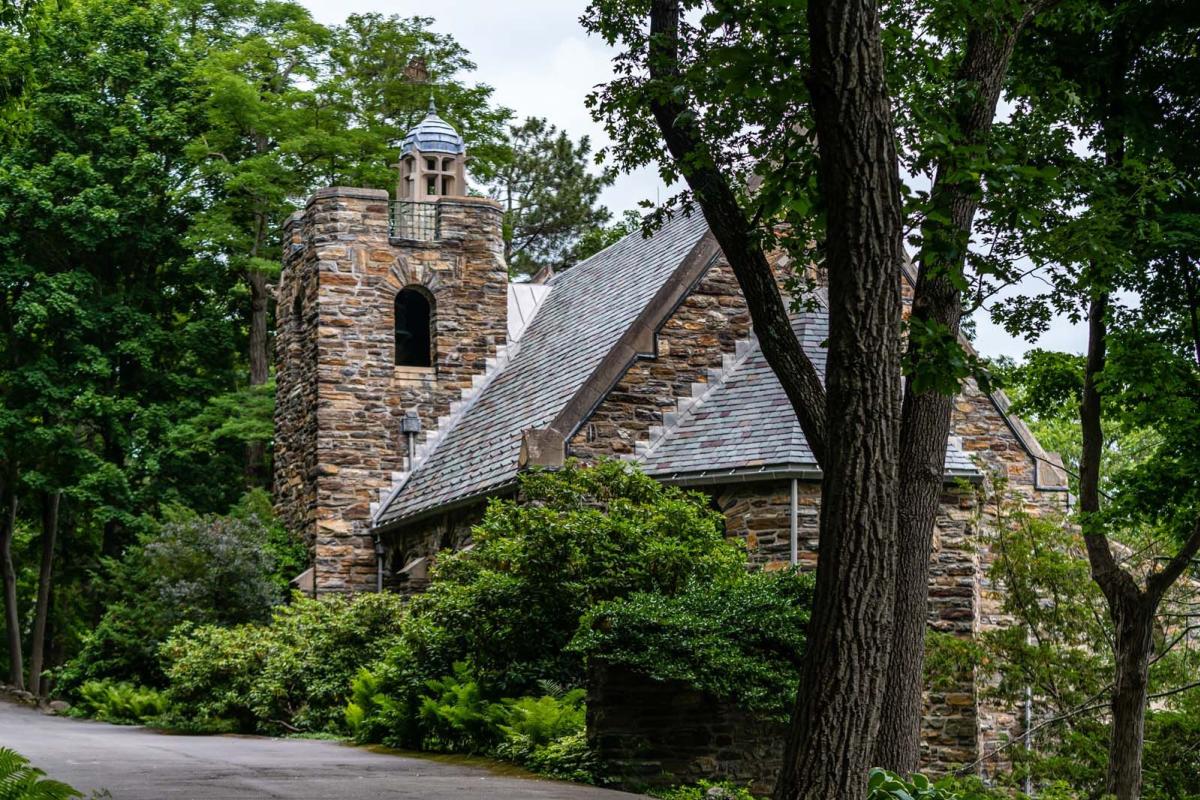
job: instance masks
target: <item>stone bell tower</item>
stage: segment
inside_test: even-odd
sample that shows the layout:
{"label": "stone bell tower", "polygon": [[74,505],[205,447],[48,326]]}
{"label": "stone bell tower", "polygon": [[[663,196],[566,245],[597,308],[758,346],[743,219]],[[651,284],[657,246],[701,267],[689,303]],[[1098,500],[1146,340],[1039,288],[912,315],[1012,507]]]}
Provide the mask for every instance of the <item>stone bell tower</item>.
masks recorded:
{"label": "stone bell tower", "polygon": [[283,264],[277,298],[275,449],[274,487],[276,510],[288,528],[301,534],[310,547],[312,574],[301,585],[315,593],[375,590],[379,564],[370,531],[371,506],[398,474],[410,468],[408,445],[420,442],[506,345],[507,285],[499,204],[491,199],[465,196],[466,147],[456,130],[438,116],[431,102],[429,113],[402,141],[396,201],[391,203],[386,190],[337,187],[320,190],[285,224]]}

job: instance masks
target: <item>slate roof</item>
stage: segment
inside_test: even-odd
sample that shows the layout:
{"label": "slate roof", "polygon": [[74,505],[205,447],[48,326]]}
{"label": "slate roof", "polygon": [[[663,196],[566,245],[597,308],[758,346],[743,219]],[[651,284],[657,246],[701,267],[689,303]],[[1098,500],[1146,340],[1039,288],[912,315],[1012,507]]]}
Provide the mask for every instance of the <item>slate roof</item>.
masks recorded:
{"label": "slate roof", "polygon": [[520,346],[504,368],[479,393],[452,429],[442,436],[435,447],[374,519],[378,527],[500,488],[516,478],[522,430],[547,426],[572,398],[707,230],[702,215],[678,216],[647,240],[637,232],[550,280],[551,289],[521,336]]}
{"label": "slate roof", "polygon": [[[677,420],[636,457],[644,471],[664,479],[719,480],[723,476],[778,472],[819,474],[819,469],[784,391],[757,345],[753,345],[740,361],[733,363],[723,376],[682,412]],[[828,338],[828,314],[823,308],[792,317],[793,329],[806,353],[823,376],[827,353],[822,343]],[[946,473],[951,476],[978,476],[978,469],[952,439],[947,446]]]}
{"label": "slate roof", "polygon": [[423,153],[432,152],[448,153],[457,155],[465,152],[465,143],[463,137],[448,123],[437,114],[433,99],[431,98],[427,115],[415,126],[410,130],[401,142],[401,155],[407,155],[415,149]]}

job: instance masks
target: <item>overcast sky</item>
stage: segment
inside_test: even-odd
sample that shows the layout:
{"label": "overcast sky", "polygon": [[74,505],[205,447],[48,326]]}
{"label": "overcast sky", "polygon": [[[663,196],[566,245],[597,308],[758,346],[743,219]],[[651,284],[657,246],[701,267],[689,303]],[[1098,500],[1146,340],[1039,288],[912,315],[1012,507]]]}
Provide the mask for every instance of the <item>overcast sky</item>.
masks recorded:
{"label": "overcast sky", "polygon": [[[598,147],[608,141],[599,125],[592,121],[584,104],[586,94],[611,76],[611,52],[602,41],[586,34],[577,21],[587,5],[587,0],[301,0],[321,23],[340,24],[349,13],[376,13],[434,17],[436,31],[450,34],[469,51],[478,68],[474,80],[494,86],[496,102],[512,109],[518,117],[542,116],[576,137],[587,133]],[[1011,338],[982,315],[977,321],[976,345],[984,356],[1007,355],[1018,357],[1033,346],[1082,352],[1086,341],[1083,329],[1059,323],[1036,344]],[[621,176],[601,199],[617,215],[644,199],[656,200],[666,191],[652,169]]]}

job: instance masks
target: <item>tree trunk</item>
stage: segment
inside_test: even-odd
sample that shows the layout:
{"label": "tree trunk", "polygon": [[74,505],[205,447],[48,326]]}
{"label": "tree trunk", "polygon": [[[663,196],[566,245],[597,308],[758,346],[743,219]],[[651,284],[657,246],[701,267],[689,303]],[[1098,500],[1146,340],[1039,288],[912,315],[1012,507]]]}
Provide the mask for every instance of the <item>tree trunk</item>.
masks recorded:
{"label": "tree trunk", "polygon": [[1114,795],[1119,800],[1135,800],[1140,796],[1144,734],[1145,711],[1147,703],[1149,666],[1153,648],[1153,626],[1157,604],[1139,591],[1127,596],[1113,609],[1115,672],[1111,701],[1112,725],[1106,787],[1106,793]]}
{"label": "tree trunk", "polygon": [[679,0],[653,0],[650,12],[649,73],[662,90],[651,94],[649,103],[667,148],[692,191],[744,294],[763,354],[783,386],[824,475],[817,582],[804,671],[776,797],[857,799],[865,794],[888,655],[894,588],[897,461],[900,409],[899,361],[901,232],[900,183],[874,3],[811,4],[809,10],[814,52],[813,89],[823,188],[827,201],[830,331],[825,387],[794,335],[772,270],[729,182],[714,165],[694,124],[672,89],[679,76]]}
{"label": "tree trunk", "polygon": [[7,486],[9,506],[8,512],[0,522],[0,559],[3,563],[3,583],[5,602],[5,617],[9,658],[10,683],[18,690],[25,690],[22,645],[15,570],[11,550],[14,533],[17,508],[17,500],[14,481]]}
{"label": "tree trunk", "polygon": [[896,557],[895,539],[900,411],[899,345],[902,230],[899,177],[876,5],[872,2],[814,2],[807,7],[812,51],[811,86],[820,162],[820,178],[827,205],[826,235],[830,324],[826,377],[828,433],[823,474],[817,582],[806,650],[803,678],[775,796],[778,800],[863,798],[873,753],[891,643]]}
{"label": "tree trunk", "polygon": [[29,690],[39,697],[44,696],[45,687],[41,675],[43,670],[45,649],[45,637],[48,617],[54,553],[57,538],[61,492],[44,493],[43,502],[42,533],[42,547],[35,615],[31,645],[29,675]]}
{"label": "tree trunk", "polygon": [[[248,350],[251,386],[260,386],[266,383],[269,377],[268,338],[267,332],[268,312],[267,274],[257,270],[251,270],[247,276],[251,297],[251,305]],[[260,441],[253,441],[246,444],[246,476],[252,486],[267,486],[264,473],[265,443]]]}
{"label": "tree trunk", "polygon": [[[905,383],[900,451],[897,577],[892,655],[888,667],[888,691],[884,694],[874,764],[902,774],[914,773],[919,765],[924,686],[924,656],[928,609],[928,582],[933,530],[943,489],[945,452],[954,398],[935,391],[914,393],[911,379]],[[912,319],[935,325],[958,337],[964,300],[952,277],[962,272],[978,203],[979,180],[947,178],[974,172],[946,159],[938,165],[930,202],[949,221],[943,224],[927,221],[922,227],[923,242],[911,315]],[[987,27],[969,34],[966,54],[957,76],[977,89],[956,114],[962,147],[957,152],[971,152],[970,146],[984,142],[992,127],[996,106],[1016,41],[1029,18],[1027,13],[1007,28]]]}

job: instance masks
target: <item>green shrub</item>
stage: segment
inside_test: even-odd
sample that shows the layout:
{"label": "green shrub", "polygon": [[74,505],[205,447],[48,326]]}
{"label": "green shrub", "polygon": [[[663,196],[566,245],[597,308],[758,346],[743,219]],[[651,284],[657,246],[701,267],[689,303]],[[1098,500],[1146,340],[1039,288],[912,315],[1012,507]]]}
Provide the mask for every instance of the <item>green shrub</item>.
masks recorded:
{"label": "green shrub", "polygon": [[500,706],[487,700],[466,664],[460,662],[453,665],[453,675],[426,681],[426,690],[423,694],[419,709],[419,717],[422,724],[424,749],[471,753],[485,753],[496,744],[501,734],[500,723],[503,716]]}
{"label": "green shrub", "polygon": [[786,720],[791,710],[789,703],[799,679],[813,586],[812,576],[793,570],[739,574],[719,582],[692,581],[675,597],[644,592],[596,606],[586,615],[570,649],[607,663],[624,665],[657,679],[681,681],[719,697],[731,699],[747,709]]}
{"label": "green shrub", "polygon": [[57,691],[71,697],[88,681],[112,680],[159,687],[165,684],[157,650],[177,626],[184,623],[222,626],[265,621],[284,597],[277,569],[280,559],[288,560],[286,569],[294,569],[295,548],[285,545],[288,536],[272,517],[259,494],[251,493],[227,516],[201,516],[178,508],[118,560],[107,560],[99,584],[106,611],[94,630],[87,635],[78,654],[57,673]]}
{"label": "green shrub", "polygon": [[570,686],[583,683],[583,656],[566,648],[579,626],[580,618],[596,604],[641,592],[672,596],[694,581],[725,581],[744,573],[744,555],[739,546],[725,540],[720,515],[710,510],[704,496],[667,487],[620,462],[606,462],[588,469],[572,463],[557,471],[534,471],[521,476],[522,502],[492,501],[481,524],[474,529],[472,550],[440,554],[428,592],[414,599],[404,634],[411,654],[427,673],[426,679],[448,674],[456,661],[472,664],[476,679],[497,697],[532,694],[541,678]]}
{"label": "green shrub", "polygon": [[952,790],[943,785],[934,783],[922,774],[915,774],[908,781],[893,772],[877,768],[871,770],[869,775],[867,800],[962,800]]}
{"label": "green shrub", "polygon": [[573,689],[560,695],[550,694],[539,697],[524,697],[502,701],[504,723],[500,726],[507,739],[527,743],[531,749],[545,746],[554,740],[583,731],[585,723],[584,689]]}
{"label": "green shrub", "polygon": [[402,598],[388,593],[373,593],[347,597],[327,597],[316,600],[296,595],[290,605],[277,608],[269,624],[230,627],[205,626],[180,628],[161,648],[169,683],[168,697],[174,711],[189,723],[261,733],[337,731],[342,725],[351,688],[351,677],[383,655],[396,641],[404,614]]}
{"label": "green shrub", "polygon": [[748,789],[727,781],[713,781],[701,780],[696,785],[679,786],[653,793],[653,795],[663,800],[758,800]]}
{"label": "green shrub", "polygon": [[549,741],[545,745],[520,752],[502,749],[497,751],[498,755],[519,764],[532,771],[553,778],[583,783],[595,783],[599,776],[599,764],[588,747],[585,731],[580,730]]}
{"label": "green shrub", "polygon": [[167,714],[168,704],[163,694],[156,689],[109,681],[89,681],[79,688],[79,700],[73,709],[86,715],[107,722],[123,724],[136,724],[150,722]]}
{"label": "green shrub", "polygon": [[0,747],[0,800],[64,800],[83,797],[82,793],[67,784],[45,778],[44,772],[31,766],[29,760],[12,750],[4,747]]}

